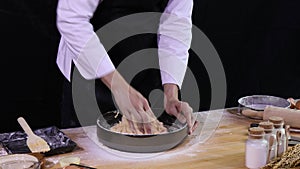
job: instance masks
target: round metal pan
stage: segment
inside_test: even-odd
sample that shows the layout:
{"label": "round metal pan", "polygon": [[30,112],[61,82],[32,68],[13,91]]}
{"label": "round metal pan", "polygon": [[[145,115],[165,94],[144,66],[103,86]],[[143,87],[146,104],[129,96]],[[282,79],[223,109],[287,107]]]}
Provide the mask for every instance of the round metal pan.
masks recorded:
{"label": "round metal pan", "polygon": [[170,125],[165,125],[169,131],[167,133],[157,134],[140,135],[128,134],[119,133],[111,131],[110,128],[121,120],[121,115],[119,114],[116,118],[116,111],[112,111],[100,116],[97,120],[97,132],[98,140],[108,147],[119,150],[128,152],[145,153],[161,152],[172,148],[176,146],[182,142],[186,138],[188,131],[186,124],[182,124],[177,120]]}
{"label": "round metal pan", "polygon": [[239,113],[242,114],[242,111],[245,109],[249,109],[257,111],[264,111],[265,107],[269,105],[274,106],[287,108],[291,105],[290,104],[286,99],[280,97],[264,95],[253,95],[251,96],[247,96],[243,97],[238,100],[239,106]]}

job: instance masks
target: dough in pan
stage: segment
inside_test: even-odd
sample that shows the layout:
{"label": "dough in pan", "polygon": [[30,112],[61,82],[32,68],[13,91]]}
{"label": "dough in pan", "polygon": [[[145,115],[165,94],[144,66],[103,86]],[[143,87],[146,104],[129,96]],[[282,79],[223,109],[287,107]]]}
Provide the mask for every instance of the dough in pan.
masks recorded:
{"label": "dough in pan", "polygon": [[[155,119],[147,125],[143,125],[140,123],[130,121],[124,116],[123,116],[121,121],[112,127],[111,126],[111,131],[127,134],[136,134],[140,135],[147,134],[156,134],[165,133],[167,132],[167,128],[165,127],[164,127],[163,123]],[[147,130],[146,126],[148,126],[148,130]],[[149,130],[150,127],[151,130]]]}

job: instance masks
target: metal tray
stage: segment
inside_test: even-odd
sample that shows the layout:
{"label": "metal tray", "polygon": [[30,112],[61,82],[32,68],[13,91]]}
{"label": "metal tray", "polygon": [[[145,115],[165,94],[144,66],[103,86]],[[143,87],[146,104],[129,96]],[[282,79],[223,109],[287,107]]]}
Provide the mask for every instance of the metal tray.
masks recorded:
{"label": "metal tray", "polygon": [[[69,138],[61,131],[56,127],[52,126],[50,127],[34,130],[34,133],[39,136],[43,138],[47,142],[50,147],[50,151],[43,154],[47,156],[66,153],[72,151],[77,145],[76,143]],[[0,142],[4,147],[7,150],[8,154],[29,153],[30,153],[30,151],[26,143],[27,137],[26,133],[19,131],[15,131],[17,132],[4,133],[0,134]]]}
{"label": "metal tray", "polygon": [[[245,115],[241,112],[245,109],[249,109],[261,112],[262,111],[264,111],[265,107],[270,105],[273,106],[288,108],[289,108],[290,104],[286,99],[280,97],[265,95],[253,95],[251,96],[247,96],[243,97],[238,100],[239,105],[238,108],[238,113],[242,115]],[[248,118],[260,119],[262,118],[254,117],[250,117]]]}
{"label": "metal tray", "polygon": [[[119,150],[129,152],[144,153],[148,153],[159,152],[167,150],[173,148],[178,145],[187,137],[188,130],[186,124],[181,124],[177,119],[170,125],[164,125],[168,128],[168,133],[156,134],[146,135],[142,135],[126,134],[110,131],[111,126],[117,123],[122,119],[120,114],[115,119],[116,111],[106,112],[103,116],[101,115],[97,120],[97,132],[98,140],[108,147]],[[166,119],[161,122],[167,121],[170,122],[170,119]]]}
{"label": "metal tray", "polygon": [[249,108],[253,110],[262,111],[264,110],[266,106],[270,105],[280,107],[288,108],[290,105],[290,104],[286,99],[278,97],[265,95],[253,95],[251,96],[246,96],[239,99],[238,102],[240,107],[244,107]]}

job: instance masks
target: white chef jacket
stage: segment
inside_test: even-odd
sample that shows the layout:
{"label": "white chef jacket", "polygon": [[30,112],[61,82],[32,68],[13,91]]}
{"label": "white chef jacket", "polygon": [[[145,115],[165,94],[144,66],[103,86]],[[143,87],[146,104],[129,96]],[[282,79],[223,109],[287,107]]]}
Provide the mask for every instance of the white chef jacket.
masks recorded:
{"label": "white chef jacket", "polygon": [[[61,37],[57,57],[57,64],[60,70],[66,78],[70,81],[71,77],[71,66],[73,62],[83,77],[87,79],[93,79],[100,78],[110,73],[115,70],[115,68],[103,45],[101,44],[100,40],[94,31],[90,20],[98,5],[101,5],[100,0],[59,0],[57,10],[57,27],[61,35]],[[169,0],[168,4],[164,11],[162,16],[167,15],[177,16],[175,20],[174,17],[161,17],[158,32],[158,49],[159,63],[162,81],[163,84],[169,83],[176,84],[181,87],[187,67],[188,57],[188,50],[190,47],[192,36],[191,30],[192,26],[191,18],[193,5],[193,0]],[[175,36],[177,38],[171,38]]]}

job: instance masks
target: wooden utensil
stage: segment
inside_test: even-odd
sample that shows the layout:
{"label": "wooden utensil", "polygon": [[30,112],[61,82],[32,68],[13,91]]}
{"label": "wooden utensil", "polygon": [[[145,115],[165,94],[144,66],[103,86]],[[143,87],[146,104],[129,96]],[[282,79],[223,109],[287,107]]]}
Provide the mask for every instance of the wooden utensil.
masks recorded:
{"label": "wooden utensil", "polygon": [[267,120],[270,118],[268,117],[275,116],[282,117],[284,120],[285,125],[290,125],[290,127],[295,128],[300,128],[299,117],[300,119],[300,110],[294,109],[285,108],[272,106],[267,106],[264,111],[263,114],[263,120]]}
{"label": "wooden utensil", "polygon": [[263,111],[259,111],[248,109],[244,109],[243,111],[242,109],[242,114],[245,116],[258,119],[263,119]]}
{"label": "wooden utensil", "polygon": [[[299,128],[300,130],[300,125],[299,121],[300,115],[300,110],[294,109],[285,108],[273,106],[265,106],[267,107],[263,110],[265,111],[258,111],[250,109],[245,109],[241,111],[241,114],[247,117],[253,118],[256,119],[268,120],[270,118],[268,117],[275,116],[281,117],[283,118],[286,125],[288,125],[293,128]],[[297,129],[291,129],[291,131],[297,131]],[[298,131],[300,131],[299,129]]]}
{"label": "wooden utensil", "polygon": [[17,120],[20,125],[25,132],[28,136],[27,141],[27,145],[32,153],[43,152],[51,151],[50,150],[50,148],[46,141],[42,138],[34,134],[33,132],[23,117],[19,117]]}

